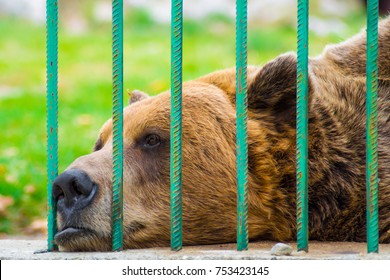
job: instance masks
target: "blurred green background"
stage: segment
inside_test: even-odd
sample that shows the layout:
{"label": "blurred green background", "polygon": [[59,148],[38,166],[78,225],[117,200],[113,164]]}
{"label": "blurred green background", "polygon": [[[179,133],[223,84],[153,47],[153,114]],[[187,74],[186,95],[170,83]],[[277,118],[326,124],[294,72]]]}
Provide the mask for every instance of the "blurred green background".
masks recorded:
{"label": "blurred green background", "polygon": [[[44,5],[40,6],[37,18],[32,18],[27,14],[8,8],[18,2],[27,5],[25,1],[0,0],[0,222],[0,235],[45,233],[46,208],[46,167],[45,40]],[[59,168],[60,172],[76,158],[91,151],[100,127],[111,114],[111,26],[109,1],[74,1],[68,0],[60,4],[61,18],[59,33]],[[146,5],[140,5],[135,1],[126,1],[124,38],[125,50],[124,89],[140,89],[153,95],[170,88],[170,39],[169,10],[163,12],[164,17]],[[189,14],[184,23],[184,52],[183,70],[184,80],[189,80],[219,69],[235,66],[234,26],[234,1],[219,0],[232,7],[226,10],[215,9],[202,14],[202,9],[206,9],[207,1],[199,1],[198,14],[194,9],[185,11]],[[249,1],[249,22],[248,63],[260,65],[286,51],[296,51],[296,16],[295,1],[264,1],[270,3],[282,2],[281,6],[257,7],[253,1]],[[358,0],[350,0],[342,11],[336,8],[326,10],[320,1],[312,1],[311,11],[310,56],[319,55],[326,44],[340,42],[362,29],[365,23],[364,7]],[[143,1],[151,4],[163,1]],[[331,4],[338,1],[321,1]],[[284,16],[274,18],[279,12]]]}

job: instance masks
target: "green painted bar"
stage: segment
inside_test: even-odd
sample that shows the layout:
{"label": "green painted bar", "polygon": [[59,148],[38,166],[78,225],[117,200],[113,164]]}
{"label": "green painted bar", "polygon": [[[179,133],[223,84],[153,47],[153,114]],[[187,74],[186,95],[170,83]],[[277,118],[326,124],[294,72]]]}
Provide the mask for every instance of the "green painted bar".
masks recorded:
{"label": "green painted bar", "polygon": [[247,192],[248,184],[248,158],[247,135],[247,49],[247,0],[236,0],[236,149],[237,187],[237,251],[248,250],[248,196]]}
{"label": "green painted bar", "polygon": [[297,57],[298,61],[297,66],[297,113],[296,164],[297,200],[297,243],[298,251],[304,251],[308,252],[308,98],[308,24],[309,26],[308,18],[309,0],[298,0],[298,34],[297,38],[298,48],[298,53]]}
{"label": "green painted bar", "polygon": [[113,162],[112,213],[112,251],[118,251],[123,249],[123,0],[112,0],[112,39],[113,79]]}
{"label": "green painted bar", "polygon": [[48,186],[47,184],[48,198],[48,251],[53,251],[58,250],[54,240],[57,228],[56,223],[56,203],[52,194],[52,184],[58,174],[58,4],[56,0],[46,0],[46,26],[47,30],[46,45],[47,58],[46,62],[47,78],[47,162],[47,170]]}
{"label": "green painted bar", "polygon": [[378,253],[378,98],[377,94],[378,90],[378,0],[369,0],[367,7],[367,41],[366,88],[366,167],[367,209],[366,214],[367,220],[367,247],[368,253]]}
{"label": "green painted bar", "polygon": [[183,17],[183,0],[172,0],[171,37],[171,112],[170,135],[170,187],[171,235],[171,249],[177,251],[182,248],[182,39]]}

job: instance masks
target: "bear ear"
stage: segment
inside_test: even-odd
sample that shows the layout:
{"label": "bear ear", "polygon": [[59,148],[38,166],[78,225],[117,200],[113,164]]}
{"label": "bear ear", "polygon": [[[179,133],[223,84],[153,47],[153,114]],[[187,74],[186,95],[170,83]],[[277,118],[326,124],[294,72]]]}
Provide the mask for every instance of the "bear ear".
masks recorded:
{"label": "bear ear", "polygon": [[[264,66],[257,74],[248,87],[248,108],[251,110],[261,112],[270,112],[275,118],[277,122],[286,123],[290,125],[295,125],[296,107],[296,95],[297,85],[296,87],[297,59],[294,53],[288,53],[278,57]],[[309,103],[310,105],[311,93],[313,88],[312,83],[312,79],[309,73]]]}
{"label": "bear ear", "polygon": [[147,93],[137,90],[133,90],[132,92],[128,91],[129,97],[130,97],[129,101],[129,105],[136,102],[143,100],[150,97],[149,96]]}
{"label": "bear ear", "polygon": [[[279,124],[287,124],[291,126],[295,126],[296,106],[296,78],[297,59],[295,53],[287,53],[276,58],[262,67],[247,66],[248,100],[248,109],[255,112],[270,114],[275,118],[275,122]],[[208,83],[218,87],[224,91],[231,102],[235,105],[236,99],[236,77],[234,68],[214,72],[198,79],[198,81]],[[313,89],[313,78],[309,71],[309,105],[311,98],[311,93]]]}

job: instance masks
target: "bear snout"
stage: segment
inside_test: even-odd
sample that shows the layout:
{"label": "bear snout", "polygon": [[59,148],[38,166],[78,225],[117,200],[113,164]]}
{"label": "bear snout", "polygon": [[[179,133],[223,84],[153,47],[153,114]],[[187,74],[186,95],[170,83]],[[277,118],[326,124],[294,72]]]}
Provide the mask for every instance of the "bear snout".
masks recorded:
{"label": "bear snout", "polygon": [[92,181],[89,175],[85,172],[79,169],[69,169],[61,174],[55,179],[53,183],[52,194],[57,202],[58,211],[65,213],[73,212],[73,210],[79,210],[84,208],[90,205],[94,198],[98,188],[97,184]]}

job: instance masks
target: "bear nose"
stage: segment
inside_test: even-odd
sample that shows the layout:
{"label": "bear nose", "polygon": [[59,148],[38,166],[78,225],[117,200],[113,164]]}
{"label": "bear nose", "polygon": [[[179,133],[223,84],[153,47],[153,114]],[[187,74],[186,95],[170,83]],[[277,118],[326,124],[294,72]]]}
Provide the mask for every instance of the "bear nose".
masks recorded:
{"label": "bear nose", "polygon": [[52,193],[54,197],[58,203],[58,207],[73,208],[80,209],[85,207],[89,205],[93,198],[97,188],[96,184],[92,181],[88,174],[83,171],[79,169],[69,169],[61,174],[54,180],[53,184]]}

